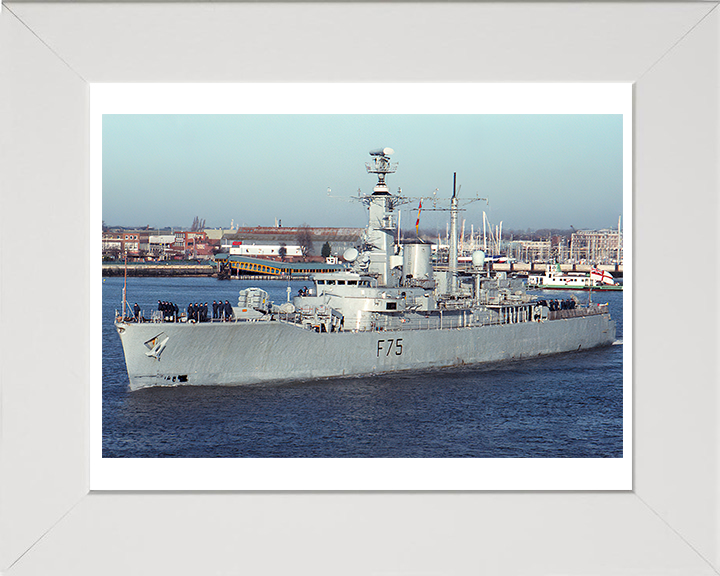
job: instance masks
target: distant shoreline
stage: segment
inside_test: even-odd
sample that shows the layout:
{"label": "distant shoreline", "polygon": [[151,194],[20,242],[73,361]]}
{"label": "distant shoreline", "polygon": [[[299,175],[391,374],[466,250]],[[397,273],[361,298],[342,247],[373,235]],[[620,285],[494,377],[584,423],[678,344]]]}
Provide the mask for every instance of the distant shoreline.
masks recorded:
{"label": "distant shoreline", "polygon": [[[212,276],[217,273],[217,268],[215,264],[207,263],[203,264],[199,263],[127,263],[127,276],[146,276],[153,277],[176,276],[196,276],[203,277]],[[102,268],[102,277],[109,277],[124,276],[126,268],[124,263],[103,263]]]}
{"label": "distant shoreline", "polygon": [[[127,263],[127,275],[133,277],[173,277],[177,276],[190,277],[209,277],[216,276],[218,271],[218,265],[210,260],[203,262]],[[530,265],[526,264],[513,264],[498,263],[491,265],[491,270],[496,272],[501,271],[523,275],[530,273],[539,273],[538,267],[542,265],[544,269],[545,264]],[[113,277],[124,276],[126,267],[123,262],[102,263],[102,277]],[[606,266],[600,265],[599,268],[609,270],[617,280],[624,276],[622,266]],[[564,271],[589,272],[590,265],[561,265]],[[287,276],[257,275],[241,274],[240,278],[274,279],[287,280]],[[308,274],[296,274],[292,278],[307,278]],[[232,279],[238,278],[236,271],[232,271]]]}
{"label": "distant shoreline", "polygon": [[[217,277],[217,272],[216,264],[180,263],[167,264],[163,263],[127,263],[127,276],[132,277]],[[299,280],[307,280],[310,276],[306,274],[295,274],[290,278],[286,276],[263,275],[257,274],[251,275],[243,274],[239,276],[234,273],[227,280],[274,280],[278,281]],[[125,273],[125,263],[102,263],[102,277],[123,277]]]}

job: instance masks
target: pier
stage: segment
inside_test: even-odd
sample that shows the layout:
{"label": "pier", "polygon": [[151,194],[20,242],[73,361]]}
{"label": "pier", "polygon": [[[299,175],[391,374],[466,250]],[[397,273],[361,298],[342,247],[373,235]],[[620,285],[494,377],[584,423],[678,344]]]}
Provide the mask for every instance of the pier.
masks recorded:
{"label": "pier", "polygon": [[[127,276],[136,277],[194,276],[202,277],[211,276],[217,273],[217,266],[214,262],[196,263],[189,263],[185,262],[177,263],[141,263],[127,263]],[[124,263],[102,263],[102,277],[124,276],[126,268]]]}
{"label": "pier", "polygon": [[[265,261],[261,269],[253,270],[243,263],[242,269],[239,262],[232,262],[230,277],[244,279],[289,279],[308,279],[311,273],[329,271],[330,266],[310,263],[290,265],[284,264],[280,267],[275,261]],[[218,271],[217,263],[207,261],[203,263],[127,263],[127,276],[143,276],[147,277],[162,276],[193,276],[204,277],[216,275]],[[547,264],[540,262],[528,263],[514,262],[512,263],[486,263],[486,269],[496,272],[504,272],[521,275],[530,274],[544,274]],[[102,264],[102,277],[124,276],[126,266],[121,262]],[[561,272],[589,273],[593,265],[587,264],[560,264]],[[595,267],[611,274],[616,278],[623,278],[623,264],[601,265]],[[448,268],[443,264],[436,264],[435,268],[439,271]],[[460,271],[469,269],[469,265],[460,264],[458,268]],[[269,273],[271,268],[275,270],[277,266],[277,273]]]}
{"label": "pier", "polygon": [[[485,264],[487,270],[498,272],[504,272],[522,275],[527,274],[544,274],[548,263],[539,262],[527,263],[522,262],[502,263],[493,263],[489,262]],[[588,264],[560,264],[561,271],[565,273],[574,272],[588,275],[592,267],[608,272],[615,278],[623,278],[623,264],[596,265]],[[436,270],[444,270],[447,266],[440,265],[436,265]],[[469,269],[469,265],[464,267],[461,263],[460,270]],[[551,265],[556,266],[556,264]]]}

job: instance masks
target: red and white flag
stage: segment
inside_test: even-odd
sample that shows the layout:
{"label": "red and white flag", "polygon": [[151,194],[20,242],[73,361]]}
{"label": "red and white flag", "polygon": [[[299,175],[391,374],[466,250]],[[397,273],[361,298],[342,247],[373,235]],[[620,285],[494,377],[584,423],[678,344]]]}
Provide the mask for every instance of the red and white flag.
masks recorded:
{"label": "red and white flag", "polygon": [[615,284],[613,277],[610,273],[603,270],[601,270],[596,267],[592,267],[590,271],[590,277],[604,284],[611,285]]}

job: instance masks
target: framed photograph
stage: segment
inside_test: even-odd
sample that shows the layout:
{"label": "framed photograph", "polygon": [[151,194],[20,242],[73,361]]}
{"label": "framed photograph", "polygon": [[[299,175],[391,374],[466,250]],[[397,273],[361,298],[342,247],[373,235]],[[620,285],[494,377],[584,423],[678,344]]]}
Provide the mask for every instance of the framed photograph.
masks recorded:
{"label": "framed photograph", "polygon": [[[126,572],[311,573],[403,574],[520,573],[715,574],[720,566],[717,472],[716,331],[704,299],[667,289],[673,275],[714,265],[717,175],[717,16],[715,3],[611,4],[180,4],[36,4],[19,2],[3,5],[0,15],[0,69],[7,96],[0,105],[3,180],[2,247],[2,387],[3,455],[0,567],[9,574]],[[98,351],[91,318],[98,296],[90,281],[98,266],[92,243],[100,231],[92,198],[92,106],[102,91],[125,89],[127,107],[143,95],[142,83],[206,83],[276,84],[274,94],[294,95],[309,83],[361,84],[356,92],[378,84],[413,84],[428,91],[505,83],[568,84],[578,90],[587,83],[632,85],[633,157],[632,235],[633,327],[632,363],[632,444],[624,446],[621,482],[613,486],[572,485],[567,462],[546,461],[565,471],[564,485],[543,483],[554,474],[510,467],[511,484],[474,484],[466,479],[485,471],[468,468],[461,459],[437,459],[431,471],[403,460],[384,467],[356,461],[343,474],[356,480],[342,485],[330,461],[321,469],[302,458],[291,472],[279,460],[264,459],[262,476],[225,469],[221,458],[209,463],[196,486],[179,459],[165,459],[167,477],[138,463],[125,485],[112,485],[120,472],[115,459],[101,459],[102,471],[90,461],[99,454],[96,382]],[[139,113],[168,113],[179,109],[170,88],[159,86],[157,103],[144,102]],[[392,102],[372,102],[364,113],[386,113]],[[668,238],[672,229],[693,230],[692,238]],[[370,550],[356,557],[359,540]],[[193,97],[205,101],[210,93],[199,90]],[[632,487],[623,483],[632,464]],[[278,542],[293,553],[277,555]],[[572,113],[568,100],[557,113]],[[201,488],[223,492],[176,492]],[[139,537],[128,550],[128,533]]]}
{"label": "framed photograph", "polygon": [[[102,278],[102,310],[94,310],[92,344],[103,342],[102,353],[92,353],[91,489],[426,490],[631,489],[631,376],[623,357],[631,353],[631,274],[624,275],[624,291],[584,293],[539,292],[558,313],[558,324],[521,317],[532,292],[507,302],[509,318],[468,319],[468,314],[492,314],[493,308],[471,307],[473,278],[463,264],[455,298],[443,298],[443,255],[438,253],[432,288],[383,277],[377,246],[364,251],[371,264],[353,269],[376,275],[380,288],[334,288],[305,279],[315,295],[292,301],[298,310],[333,292],[332,310],[344,320],[342,329],[323,323],[316,337],[297,332],[307,316],[262,317],[228,323],[190,316],[183,301],[173,321],[153,320],[155,301],[226,291],[225,302],[259,286],[281,304],[304,283],[253,280],[217,284],[217,279],[184,279],[176,298],[159,292],[178,283],[176,279]],[[313,225],[367,225],[378,201],[356,193],[355,176],[375,187],[379,176],[366,172],[366,149],[378,133],[397,142],[398,153],[384,147],[382,161],[402,159],[403,171],[391,162],[380,180],[393,189],[387,218],[397,218],[391,234],[394,246],[403,246],[398,234],[410,235],[420,202],[424,233],[445,250],[454,164],[465,182],[489,195],[494,185],[497,205],[515,203],[512,209],[495,208],[477,192],[460,192],[456,224],[465,255],[481,250],[507,258],[512,248],[506,228],[503,248],[494,248],[478,233],[491,222],[488,214],[506,214],[506,226],[530,218],[539,227],[579,217],[609,226],[622,213],[631,221],[632,93],[630,84],[384,84],[104,85],[91,87],[91,188],[95,222],[111,223],[129,208],[129,218],[152,218],[152,206],[185,212],[190,204],[263,222],[272,210],[286,222],[265,232],[291,230],[300,213]],[[189,361],[203,364],[212,356],[208,369],[186,369],[188,357],[177,359],[183,386],[171,380],[176,347],[207,350]],[[355,313],[376,303],[361,298],[372,291],[380,299],[396,293],[395,312]],[[138,319],[112,326],[124,298],[140,302]],[[219,357],[215,353],[247,330],[272,330]],[[479,348],[495,348],[503,363],[470,366]],[[566,352],[593,346],[596,331],[601,347],[587,354],[535,359],[565,345]],[[399,313],[409,299],[428,297],[438,298],[424,311]],[[604,298],[615,337],[597,322],[597,298]],[[563,344],[568,329],[563,314],[587,323],[587,328]],[[540,329],[546,328],[544,341],[516,348],[510,343]],[[192,383],[246,382],[252,388],[198,388]],[[164,374],[149,387],[134,377],[150,370]],[[489,295],[498,281],[478,271],[477,280]],[[190,171],[174,184],[163,184],[181,164]],[[257,340],[262,349],[244,359],[243,350]],[[463,352],[455,336],[478,341]],[[201,405],[226,405],[200,416]],[[377,98],[383,99],[383,114],[372,114]],[[235,362],[237,373],[215,377]],[[467,365],[448,370],[459,354]],[[516,292],[525,284],[522,278],[510,279]],[[206,190],[201,201],[193,191],[198,185]],[[305,267],[324,266],[308,256]],[[327,178],[333,179],[334,192],[325,192]],[[144,368],[133,368],[133,350]],[[144,342],[150,340],[159,346],[157,355]],[[617,250],[598,266],[616,261]],[[448,361],[431,354],[448,350]],[[186,347],[181,339],[203,337]],[[412,173],[432,167],[421,179]],[[98,235],[93,252],[100,263]],[[536,206],[522,217],[523,204]],[[525,175],[513,181],[516,168]]]}

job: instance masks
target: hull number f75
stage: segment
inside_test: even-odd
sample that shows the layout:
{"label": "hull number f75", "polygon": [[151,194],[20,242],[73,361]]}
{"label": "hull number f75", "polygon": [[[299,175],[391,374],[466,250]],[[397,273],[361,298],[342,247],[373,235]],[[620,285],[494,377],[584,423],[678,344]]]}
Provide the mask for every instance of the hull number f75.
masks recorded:
{"label": "hull number f75", "polygon": [[376,357],[378,357],[382,354],[386,356],[390,356],[392,352],[396,355],[402,355],[403,350],[402,337],[397,339],[386,339],[388,340],[381,339],[377,341]]}

